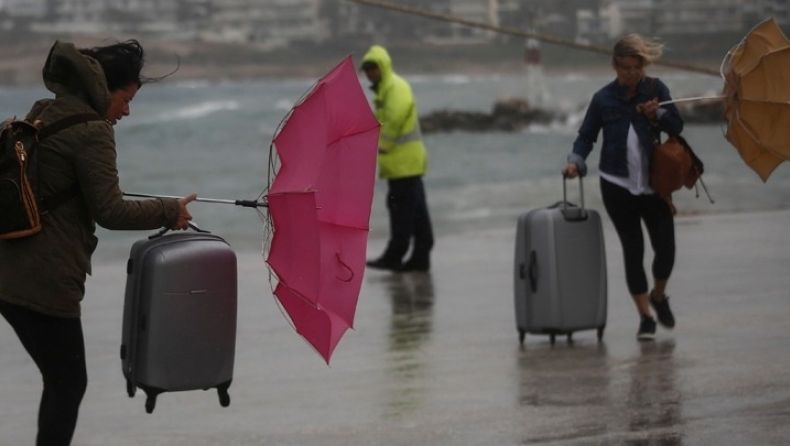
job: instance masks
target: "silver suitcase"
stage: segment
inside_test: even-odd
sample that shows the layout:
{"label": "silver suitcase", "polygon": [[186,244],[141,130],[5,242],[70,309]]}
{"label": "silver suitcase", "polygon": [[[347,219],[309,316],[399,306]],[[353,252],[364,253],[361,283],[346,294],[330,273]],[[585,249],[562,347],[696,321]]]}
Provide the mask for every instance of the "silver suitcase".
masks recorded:
{"label": "silver suitcase", "polygon": [[556,335],[567,335],[568,342],[572,341],[572,332],[589,329],[597,329],[598,341],[602,339],[607,317],[607,274],[604,241],[600,215],[597,211],[584,208],[583,184],[580,176],[580,207],[567,201],[567,180],[563,178],[563,200],[552,206],[530,210],[519,217],[516,236],[514,284],[516,323],[520,341],[523,345],[526,333],[550,335],[550,342],[554,345]]}
{"label": "silver suitcase", "polygon": [[169,234],[162,232],[133,244],[127,266],[127,277],[124,306],[121,354],[123,373],[127,381],[127,393],[133,398],[138,387],[148,394],[145,407],[148,414],[154,410],[157,395],[166,392],[216,388],[222,407],[230,404],[228,389],[232,380],[235,355],[237,312],[237,262],[235,253],[223,239],[215,235],[201,231]]}

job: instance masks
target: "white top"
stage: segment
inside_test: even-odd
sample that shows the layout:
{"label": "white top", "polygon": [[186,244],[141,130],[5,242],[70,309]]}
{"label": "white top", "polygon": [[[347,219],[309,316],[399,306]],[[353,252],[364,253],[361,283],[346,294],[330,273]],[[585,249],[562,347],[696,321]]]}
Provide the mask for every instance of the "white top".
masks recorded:
{"label": "white top", "polygon": [[649,185],[649,164],[646,160],[644,150],[632,125],[630,125],[627,140],[627,164],[629,175],[628,177],[621,177],[605,173],[601,171],[599,175],[606,180],[610,182],[626,189],[633,195],[651,194],[654,192]]}

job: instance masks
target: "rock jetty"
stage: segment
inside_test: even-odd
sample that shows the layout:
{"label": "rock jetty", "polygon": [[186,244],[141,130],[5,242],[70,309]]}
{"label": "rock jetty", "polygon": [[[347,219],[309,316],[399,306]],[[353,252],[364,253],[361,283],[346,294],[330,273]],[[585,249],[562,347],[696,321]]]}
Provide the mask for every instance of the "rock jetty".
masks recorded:
{"label": "rock jetty", "polygon": [[439,110],[424,116],[420,117],[421,130],[425,133],[460,131],[479,132],[489,132],[493,131],[508,132],[517,131],[525,128],[532,124],[547,124],[564,118],[563,114],[558,112],[533,108],[524,99],[503,99],[495,102],[490,113],[475,111]]}
{"label": "rock jetty", "polygon": [[705,124],[720,124],[726,122],[724,113],[725,109],[723,99],[703,99],[698,101],[682,102],[676,104],[683,118],[686,123]]}
{"label": "rock jetty", "polygon": [[[531,107],[526,100],[518,98],[508,98],[495,101],[490,113],[475,111],[451,110],[438,110],[420,117],[421,130],[425,133],[450,132],[455,131],[478,132],[510,132],[519,131],[535,124],[547,124],[565,122],[568,116],[564,112]],[[725,122],[723,101],[719,99],[707,99],[695,101],[676,103],[686,123],[705,124],[721,124]]]}

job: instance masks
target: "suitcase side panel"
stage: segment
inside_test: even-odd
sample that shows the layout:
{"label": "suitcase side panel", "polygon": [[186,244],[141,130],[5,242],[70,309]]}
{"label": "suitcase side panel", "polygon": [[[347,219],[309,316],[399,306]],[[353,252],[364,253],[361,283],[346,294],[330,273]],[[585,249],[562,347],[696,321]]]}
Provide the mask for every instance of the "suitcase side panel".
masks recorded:
{"label": "suitcase side panel", "polygon": [[561,317],[558,299],[551,297],[558,295],[556,273],[550,266],[556,263],[554,259],[554,228],[552,216],[554,209],[546,208],[530,210],[519,219],[519,230],[521,241],[518,245],[519,253],[517,262],[518,274],[516,279],[517,287],[516,293],[517,323],[519,328],[528,332],[540,332],[543,328],[561,325]]}
{"label": "suitcase side panel", "polygon": [[139,331],[139,289],[142,276],[135,267],[141,263],[143,254],[147,249],[155,243],[147,239],[141,239],[136,241],[132,246],[127,264],[127,278],[125,288],[124,303],[122,325],[122,342],[120,355],[122,360],[122,370],[125,377],[129,380],[133,380],[133,371],[132,364],[136,363],[136,348],[131,347],[137,345],[137,338]]}
{"label": "suitcase side panel", "polygon": [[603,327],[606,323],[607,301],[607,274],[604,242],[600,216],[595,210],[587,210],[588,218],[583,221],[569,221],[558,219],[555,226],[555,239],[557,286],[560,302],[563,329],[572,330]]}

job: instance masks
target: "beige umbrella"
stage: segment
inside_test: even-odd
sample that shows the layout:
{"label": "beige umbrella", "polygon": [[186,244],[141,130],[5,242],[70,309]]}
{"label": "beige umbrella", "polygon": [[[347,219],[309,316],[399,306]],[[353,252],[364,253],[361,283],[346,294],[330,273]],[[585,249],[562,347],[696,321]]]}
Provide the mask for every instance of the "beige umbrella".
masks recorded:
{"label": "beige umbrella", "polygon": [[782,32],[773,18],[762,22],[749,32],[740,43],[729,51],[722,65],[722,73],[725,83],[722,93],[724,98],[727,126],[726,139],[736,147],[744,161],[765,181],[781,162],[790,160],[790,84],[790,41]]}

